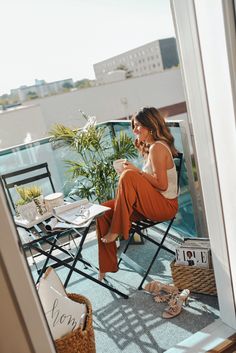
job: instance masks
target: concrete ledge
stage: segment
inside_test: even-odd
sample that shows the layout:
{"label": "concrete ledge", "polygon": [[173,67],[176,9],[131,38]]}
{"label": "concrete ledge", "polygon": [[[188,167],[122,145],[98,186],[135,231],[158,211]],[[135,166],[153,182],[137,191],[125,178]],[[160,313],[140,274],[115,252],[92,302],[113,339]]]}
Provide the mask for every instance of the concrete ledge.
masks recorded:
{"label": "concrete ledge", "polygon": [[224,342],[225,338],[226,339],[235,333],[235,330],[223,323],[221,319],[216,319],[213,323],[206,327],[202,330],[196,333],[185,340],[179,343],[174,347],[164,352],[167,353],[203,353],[208,351],[214,348],[218,345]]}

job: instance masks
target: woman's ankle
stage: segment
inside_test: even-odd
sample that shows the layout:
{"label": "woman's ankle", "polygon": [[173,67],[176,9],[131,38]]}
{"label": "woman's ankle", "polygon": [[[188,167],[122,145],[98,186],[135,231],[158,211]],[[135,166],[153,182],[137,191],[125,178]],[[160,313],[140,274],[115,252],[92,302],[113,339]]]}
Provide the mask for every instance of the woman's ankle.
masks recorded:
{"label": "woman's ankle", "polygon": [[106,273],[104,272],[99,272],[98,276],[98,280],[102,282],[105,277]]}
{"label": "woman's ankle", "polygon": [[106,235],[101,238],[101,241],[104,243],[109,243],[113,242],[118,238],[119,234],[115,233],[107,233]]}

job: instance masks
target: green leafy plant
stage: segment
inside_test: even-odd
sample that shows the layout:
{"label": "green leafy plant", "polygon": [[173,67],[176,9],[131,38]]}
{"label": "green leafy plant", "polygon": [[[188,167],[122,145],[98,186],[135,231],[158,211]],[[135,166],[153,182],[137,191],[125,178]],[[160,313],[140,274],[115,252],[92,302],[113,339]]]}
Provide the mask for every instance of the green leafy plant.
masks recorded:
{"label": "green leafy plant", "polygon": [[77,180],[76,187],[72,190],[70,194],[75,194],[82,198],[86,197],[91,200],[101,202],[114,198],[118,177],[113,167],[113,161],[117,159],[124,158],[130,159],[137,156],[137,152],[132,139],[122,132],[120,133],[119,137],[107,137],[105,131],[105,127],[97,126],[95,117],[89,117],[83,112],[81,112],[87,123],[84,128],[74,130],[61,124],[57,124],[53,126],[50,132],[53,143],[66,146],[77,153],[77,160],[64,160],[68,167],[68,172],[70,172],[74,180]]}
{"label": "green leafy plant", "polygon": [[39,187],[35,185],[31,185],[33,186],[25,187],[18,187],[16,186],[15,188],[20,197],[21,198],[17,200],[16,205],[17,206],[26,204],[32,201],[33,199],[42,195],[42,189]]}
{"label": "green leafy plant", "polygon": [[41,194],[42,196],[42,189],[40,187],[36,185],[33,185],[28,188],[28,189],[30,196],[31,194],[32,199],[39,197]]}
{"label": "green leafy plant", "polygon": [[21,198],[16,201],[16,206],[21,206],[26,204],[30,202],[31,201],[29,201]]}

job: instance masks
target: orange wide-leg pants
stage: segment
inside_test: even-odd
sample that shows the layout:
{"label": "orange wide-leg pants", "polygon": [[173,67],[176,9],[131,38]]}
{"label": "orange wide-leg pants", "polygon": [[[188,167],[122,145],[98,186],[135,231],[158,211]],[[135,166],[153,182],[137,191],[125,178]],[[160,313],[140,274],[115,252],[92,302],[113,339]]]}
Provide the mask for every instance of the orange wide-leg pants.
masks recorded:
{"label": "orange wide-leg pants", "polygon": [[118,270],[116,242],[104,243],[100,239],[109,232],[120,234],[126,239],[128,239],[131,222],[146,218],[156,221],[165,221],[174,217],[178,209],[178,202],[177,198],[173,199],[167,199],[156,189],[139,173],[133,170],[125,170],[121,175],[119,180],[116,199],[105,202],[102,204],[111,208],[111,209],[105,212],[102,216],[97,218],[98,255],[99,259],[99,266],[100,272],[115,272]]}

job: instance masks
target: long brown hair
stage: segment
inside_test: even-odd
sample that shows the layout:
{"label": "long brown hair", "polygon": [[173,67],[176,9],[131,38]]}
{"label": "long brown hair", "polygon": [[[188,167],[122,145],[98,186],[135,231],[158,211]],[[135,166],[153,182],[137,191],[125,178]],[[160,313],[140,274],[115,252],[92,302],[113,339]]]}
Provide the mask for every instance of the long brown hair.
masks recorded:
{"label": "long brown hair", "polygon": [[[174,138],[170,131],[169,127],[167,125],[163,116],[157,108],[151,107],[144,107],[135,114],[133,116],[131,120],[132,129],[134,129],[134,119],[136,119],[140,124],[148,129],[152,135],[153,139],[156,141],[161,141],[166,142],[168,146],[169,146],[173,156],[176,156],[178,152],[174,144]],[[137,138],[134,145],[139,149],[143,156],[148,154],[149,149],[149,145],[144,142],[137,141]]]}

